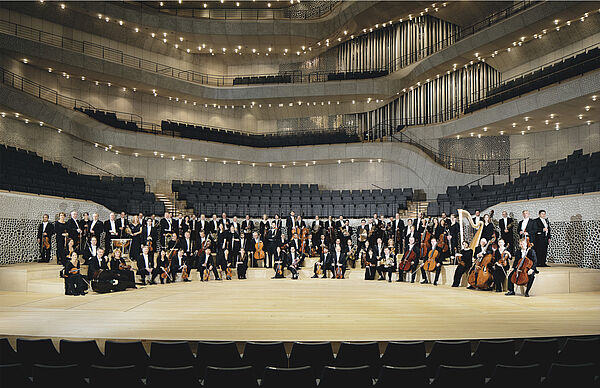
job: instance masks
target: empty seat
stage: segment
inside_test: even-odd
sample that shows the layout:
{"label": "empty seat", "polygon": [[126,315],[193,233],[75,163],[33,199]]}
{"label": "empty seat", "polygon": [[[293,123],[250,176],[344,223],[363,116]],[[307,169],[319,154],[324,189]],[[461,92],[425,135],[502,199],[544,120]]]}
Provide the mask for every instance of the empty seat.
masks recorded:
{"label": "empty seat", "polygon": [[365,365],[364,366],[354,367],[339,367],[327,366],[323,369],[323,373],[320,380],[319,388],[336,388],[340,387],[349,388],[364,388],[371,387],[372,385],[371,371],[369,366]]}
{"label": "empty seat", "polygon": [[0,387],[11,387],[18,388],[29,387],[31,386],[31,382],[27,376],[26,370],[24,365],[20,363],[15,363],[11,364],[0,364]]}
{"label": "empty seat", "polygon": [[479,363],[478,365],[464,366],[455,366],[441,365],[439,366],[434,380],[431,384],[431,386],[449,388],[453,388],[461,386],[464,386],[472,388],[483,387],[485,382],[485,367]]}
{"label": "empty seat", "polygon": [[557,357],[558,345],[558,341],[555,339],[525,339],[521,347],[514,358],[517,365],[541,364],[540,365],[542,369],[540,373],[545,374],[552,361]]}
{"label": "empty seat", "polygon": [[18,362],[17,354],[10,344],[7,338],[0,338],[0,365],[14,364]]}
{"label": "empty seat", "polygon": [[43,365],[35,364],[32,368],[32,374],[34,386],[42,388],[53,388],[61,386],[77,388],[88,386],[82,375],[81,370],[76,364],[68,365]]}
{"label": "empty seat", "polygon": [[233,368],[227,368],[207,366],[203,386],[206,388],[228,388],[232,387],[239,388],[257,388],[258,384],[252,366],[245,366]]}
{"label": "empty seat", "polygon": [[327,365],[333,365],[334,361],[333,351],[329,342],[295,342],[292,347],[289,359],[289,366],[292,367],[311,366],[314,377],[317,378],[321,377],[323,367]]}
{"label": "empty seat", "polygon": [[62,365],[62,360],[58,352],[50,339],[25,339],[17,338],[17,355],[20,361],[25,364],[28,369],[34,364],[55,365]]}
{"label": "empty seat", "polygon": [[125,342],[105,341],[105,357],[103,363],[104,365],[115,366],[119,366],[136,365],[138,373],[138,376],[142,377],[149,362],[149,358],[143,346],[141,341]]}
{"label": "empty seat", "polygon": [[600,360],[600,356],[598,354],[598,349],[600,349],[600,337],[592,337],[590,338],[568,338],[559,353],[556,361],[561,364],[583,364],[588,362],[592,362],[598,364]]}
{"label": "empty seat", "polygon": [[119,387],[125,387],[142,388],[145,386],[138,375],[136,365],[114,366],[106,366],[92,365],[90,368],[89,385],[94,388],[100,388],[113,387],[116,385]]}
{"label": "empty seat", "polygon": [[535,364],[519,366],[513,366],[497,364],[492,372],[492,376],[488,384],[490,387],[499,388],[504,388],[513,385],[518,381],[520,386],[533,387],[537,387],[540,383],[540,368],[539,364]]}
{"label": "empty seat", "polygon": [[78,364],[82,370],[84,376],[89,376],[89,367],[94,364],[101,364],[104,355],[101,353],[95,340],[80,341],[64,340],[64,339],[60,341],[60,353],[65,362],[71,364]]}
{"label": "empty seat", "polygon": [[381,359],[381,364],[383,365],[404,367],[425,365],[425,359],[426,355],[425,348],[425,343],[422,341],[412,341],[408,342],[389,342]]}
{"label": "empty seat", "polygon": [[376,385],[374,386],[381,388],[394,388],[400,385],[408,387],[425,387],[429,386],[428,368],[424,365],[406,367],[402,367],[383,365],[380,370]]}
{"label": "empty seat", "polygon": [[260,386],[268,388],[278,388],[282,387],[291,388],[307,388],[316,387],[316,381],[314,377],[313,372],[310,366],[303,366],[305,367],[289,368],[266,367],[264,373]]}
{"label": "empty seat", "polygon": [[381,363],[380,357],[379,346],[377,342],[368,342],[364,343],[354,342],[342,342],[341,344],[335,360],[335,365],[345,367],[354,367],[366,365],[371,366],[371,377],[377,377]]}
{"label": "empty seat", "polygon": [[495,365],[499,364],[510,365],[514,360],[514,349],[515,345],[514,340],[481,340],[478,344],[477,348],[471,358],[473,364],[483,364],[486,369],[486,375],[490,376],[494,369]]}
{"label": "empty seat", "polygon": [[152,342],[150,350],[150,365],[171,368],[189,366],[196,367],[196,360],[188,342],[184,341],[180,342]]}
{"label": "empty seat", "polygon": [[458,366],[462,366],[470,364],[471,353],[470,348],[470,341],[436,341],[433,345],[431,352],[426,359],[427,366],[430,368],[430,374],[434,376],[439,365]]}
{"label": "empty seat", "polygon": [[196,360],[201,377],[204,375],[207,366],[230,368],[243,366],[236,344],[233,342],[200,342],[198,343]]}
{"label": "empty seat", "polygon": [[283,342],[247,342],[244,349],[243,360],[244,364],[253,366],[257,378],[261,379],[266,366],[278,367],[288,367],[288,361]]}
{"label": "empty seat", "polygon": [[177,387],[187,388],[200,387],[195,368],[192,366],[174,367],[174,368],[154,366],[149,366],[147,371],[146,386],[158,388],[163,388],[176,382]]}
{"label": "empty seat", "polygon": [[594,379],[598,372],[597,366],[592,363],[578,364],[569,365],[553,363],[549,370],[543,385],[546,387],[557,387],[555,388],[571,386],[572,387],[590,387],[594,386]]}

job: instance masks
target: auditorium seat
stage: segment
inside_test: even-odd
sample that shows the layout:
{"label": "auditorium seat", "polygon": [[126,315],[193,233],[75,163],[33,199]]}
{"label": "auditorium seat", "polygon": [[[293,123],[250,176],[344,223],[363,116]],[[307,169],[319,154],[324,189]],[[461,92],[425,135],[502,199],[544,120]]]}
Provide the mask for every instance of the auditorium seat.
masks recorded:
{"label": "auditorium seat", "polygon": [[190,343],[183,341],[177,342],[151,342],[149,364],[153,366],[165,367],[166,368],[187,367],[189,366],[196,367],[196,359],[190,347]]}
{"label": "auditorium seat", "polygon": [[109,340],[105,342],[105,357],[102,363],[103,365],[114,366],[136,365],[138,376],[142,377],[149,362],[149,358],[143,346],[141,341],[121,342],[111,341]]}
{"label": "auditorium seat", "polygon": [[254,369],[257,378],[261,379],[263,375],[265,367],[271,366],[284,368],[288,366],[288,359],[283,342],[246,342],[243,355],[243,363],[246,365],[251,365]]}
{"label": "auditorium seat", "polygon": [[540,364],[542,374],[545,374],[552,362],[556,359],[558,351],[558,341],[554,337],[549,339],[525,339],[515,356],[515,363],[518,365]]}
{"label": "auditorium seat", "polygon": [[77,388],[82,388],[88,385],[84,378],[78,365],[74,364],[68,365],[43,365],[35,364],[32,368],[33,386],[41,388],[55,388],[61,386]]}
{"label": "auditorium seat", "polygon": [[323,367],[327,365],[333,365],[334,361],[334,357],[330,342],[295,342],[292,346],[289,359],[289,366],[294,367],[311,366],[314,377],[319,378],[322,373]]}
{"label": "auditorium seat", "polygon": [[63,365],[63,360],[50,339],[27,339],[17,338],[17,355],[20,361],[25,364],[28,373],[30,373],[31,368],[34,364],[55,365]]}
{"label": "auditorium seat", "polygon": [[582,364],[588,362],[593,362],[598,366],[600,366],[600,356],[598,352],[600,348],[600,337],[591,337],[589,338],[567,338],[566,342],[558,354],[556,361],[561,364]]}
{"label": "auditorium seat", "polygon": [[437,370],[435,377],[431,385],[432,387],[447,388],[453,388],[461,386],[464,386],[472,388],[483,388],[485,384],[485,367],[479,363],[478,365],[460,366],[456,366],[440,365]]}
{"label": "auditorium seat", "polygon": [[193,366],[171,367],[149,366],[147,370],[146,379],[146,387],[163,388],[175,383],[178,388],[189,388],[202,387],[197,377],[196,371]]}
{"label": "auditorium seat", "polygon": [[430,374],[431,376],[435,375],[439,365],[456,366],[462,366],[469,365],[471,361],[471,346],[469,341],[435,341],[431,350],[426,359],[426,363],[429,368]]}
{"label": "auditorium seat", "polygon": [[492,388],[504,388],[508,386],[511,386],[518,382],[520,386],[529,387],[539,387],[541,379],[540,378],[540,368],[539,364],[523,365],[518,366],[498,364],[494,368],[491,378],[486,384]]}
{"label": "auditorium seat", "polygon": [[16,351],[12,347],[9,342],[7,338],[0,338],[0,365],[5,365],[18,363],[19,361]]}
{"label": "auditorium seat", "polygon": [[90,370],[89,385],[93,388],[99,388],[114,387],[116,384],[118,387],[137,388],[143,388],[145,385],[140,378],[137,372],[138,368],[134,365],[112,366],[107,366],[91,365]]}
{"label": "auditorium seat", "polygon": [[235,342],[208,342],[200,341],[197,346],[196,359],[201,378],[204,375],[205,371],[208,366],[217,367],[238,367],[243,366],[243,364]]}
{"label": "auditorium seat", "polygon": [[598,366],[592,363],[578,364],[563,364],[553,363],[550,368],[542,386],[546,387],[559,388],[570,386],[570,387],[585,388],[593,387],[595,378],[598,374]]}
{"label": "auditorium seat", "polygon": [[364,365],[368,365],[370,368],[371,377],[377,377],[381,363],[379,345],[377,342],[342,342],[335,359],[335,366],[346,367],[356,367]]}
{"label": "auditorium seat", "polygon": [[99,364],[102,362],[103,356],[95,340],[78,341],[66,340],[62,339],[60,342],[60,354],[66,364],[78,364],[82,371],[84,376],[89,376],[89,367],[94,364]]}
{"label": "auditorium seat", "polygon": [[26,370],[24,365],[20,363],[13,363],[11,364],[0,364],[0,387],[6,387],[23,388],[32,386],[31,380],[28,378]]}
{"label": "auditorium seat", "polygon": [[209,366],[207,368],[203,386],[206,388],[228,388],[232,387],[241,388],[257,388],[258,384],[252,366],[245,366],[233,368],[215,367]]}
{"label": "auditorium seat", "polygon": [[494,369],[495,365],[500,364],[509,365],[514,361],[515,349],[515,344],[514,340],[480,340],[476,349],[471,358],[472,364],[481,364],[485,366],[486,376],[491,376]]}
{"label": "auditorium seat", "polygon": [[266,367],[261,382],[260,387],[271,388],[279,388],[283,387],[290,388],[307,388],[316,387],[316,381],[310,366],[303,366],[305,367],[288,368]]}
{"label": "auditorium seat", "polygon": [[351,367],[342,367],[326,366],[323,370],[319,385],[319,388],[336,388],[340,387],[349,388],[364,388],[371,387],[373,383],[371,376],[370,366],[364,365],[363,366]]}
{"label": "auditorium seat", "polygon": [[402,367],[408,367],[425,365],[426,359],[425,343],[422,341],[410,341],[408,342],[389,342],[381,359],[381,364],[384,365]]}

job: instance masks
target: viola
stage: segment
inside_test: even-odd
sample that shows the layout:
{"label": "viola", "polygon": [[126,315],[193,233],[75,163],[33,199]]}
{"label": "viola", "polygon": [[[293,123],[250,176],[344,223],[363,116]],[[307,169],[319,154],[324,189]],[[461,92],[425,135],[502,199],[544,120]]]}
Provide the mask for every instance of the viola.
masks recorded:
{"label": "viola", "polygon": [[301,239],[301,248],[300,250],[302,254],[306,254],[305,250],[305,246],[308,234],[309,234],[309,229],[305,227],[306,228],[302,228],[302,231],[300,239]]}
{"label": "viola", "polygon": [[533,261],[526,256],[518,260],[517,266],[513,272],[511,276],[511,282],[517,285],[525,285],[528,283],[529,279],[528,271],[533,268]]}
{"label": "viola", "polygon": [[416,255],[415,251],[411,249],[404,252],[404,255],[402,261],[399,266],[399,270],[406,271],[407,271],[411,268],[412,264],[412,262],[416,259]]}
{"label": "viola", "polygon": [[204,281],[208,281],[210,276],[210,274],[209,269],[205,269],[203,272],[203,279]]}
{"label": "viola", "polygon": [[436,258],[437,259],[439,255],[439,250],[437,249],[432,249],[427,256],[427,259],[423,265],[423,267],[425,271],[431,272],[435,271],[437,264]]}

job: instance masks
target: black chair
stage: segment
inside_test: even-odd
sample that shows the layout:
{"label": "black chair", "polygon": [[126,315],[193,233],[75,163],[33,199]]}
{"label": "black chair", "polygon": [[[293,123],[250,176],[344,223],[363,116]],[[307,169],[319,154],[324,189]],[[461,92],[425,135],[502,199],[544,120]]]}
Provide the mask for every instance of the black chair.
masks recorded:
{"label": "black chair", "polygon": [[467,366],[455,366],[441,365],[439,366],[434,380],[431,384],[431,386],[452,388],[462,386],[473,388],[483,387],[485,383],[485,367],[480,364]]}
{"label": "black chair", "polygon": [[323,367],[327,365],[333,365],[334,361],[333,351],[329,342],[295,342],[292,347],[289,359],[289,366],[292,367],[311,366],[314,377],[319,378],[322,373]]}
{"label": "black chair", "polygon": [[514,340],[481,340],[471,358],[472,364],[483,364],[486,369],[486,376],[491,376],[495,366],[498,364],[510,365],[514,360],[515,351],[514,353],[515,344]]}
{"label": "black chair", "polygon": [[227,368],[207,366],[203,386],[206,388],[228,388],[232,387],[241,388],[257,388],[258,384],[252,366],[245,366],[233,368]]}
{"label": "black chair", "polygon": [[425,365],[426,355],[425,345],[424,341],[409,341],[407,342],[389,342],[381,359],[381,365],[404,367],[406,367]]}
{"label": "black chair", "polygon": [[138,377],[143,377],[149,362],[149,358],[143,346],[141,341],[125,342],[105,341],[105,356],[102,364],[110,366],[120,366],[135,365],[137,368]]}
{"label": "black chair", "polygon": [[189,343],[185,341],[180,342],[152,342],[150,349],[150,365],[168,368],[173,368],[191,366],[196,367],[196,359],[190,347]]}
{"label": "black chair", "polygon": [[99,349],[95,340],[79,341],[63,340],[60,341],[60,353],[65,363],[79,365],[82,371],[83,376],[89,376],[89,367],[94,364],[101,364],[103,359],[103,355]]}
{"label": "black chair", "polygon": [[208,366],[226,368],[231,368],[244,366],[236,345],[234,342],[200,342],[198,343],[196,360],[198,369],[201,377],[203,377]]}
{"label": "black chair", "polygon": [[589,362],[593,362],[598,365],[600,358],[598,354],[598,349],[600,349],[600,337],[592,337],[590,338],[568,338],[563,347],[558,354],[556,361],[561,364],[583,364]]}
{"label": "black chair", "polygon": [[145,387],[138,374],[138,369],[135,365],[115,366],[109,366],[91,365],[90,368],[89,385],[94,388],[118,387],[119,388],[141,388]]}
{"label": "black chair", "polygon": [[370,366],[371,377],[377,377],[381,363],[379,347],[378,342],[366,342],[362,343],[356,342],[341,342],[335,361],[335,366],[346,367],[356,367],[366,365]]}
{"label": "black chair", "polygon": [[289,368],[266,367],[263,376],[260,387],[277,388],[283,387],[290,388],[307,388],[316,387],[316,380],[313,375],[313,369],[309,366],[302,366],[304,367]]}
{"label": "black chair", "polygon": [[369,366],[363,365],[364,366],[352,367],[341,367],[325,366],[320,381],[319,388],[336,388],[340,387],[349,388],[362,388],[371,387],[372,385],[371,371]]}
{"label": "black chair", "polygon": [[283,342],[247,342],[245,345],[243,357],[243,361],[246,365],[250,365],[254,368],[257,378],[261,379],[263,375],[265,367],[271,366],[285,368],[288,366],[288,361]]}
{"label": "black chair", "polygon": [[163,388],[175,382],[177,383],[177,387],[187,388],[200,387],[200,383],[197,377],[195,366],[171,367],[150,366],[147,368],[146,379],[146,386],[151,387],[159,387]]}
{"label": "black chair", "polygon": [[443,364],[449,366],[464,366],[470,364],[471,352],[470,341],[435,341],[431,351],[426,359],[426,363],[430,370],[430,375],[432,376],[436,374],[439,365]]}
{"label": "black chair", "polygon": [[515,361],[516,365],[521,365],[540,364],[541,368],[540,372],[545,375],[551,363],[556,359],[558,350],[558,343],[557,339],[525,339],[515,357]]}
{"label": "black chair", "polygon": [[45,365],[35,364],[32,368],[33,384],[35,387],[46,388],[53,388],[61,386],[77,388],[88,386],[78,365],[74,364],[70,365]]}
{"label": "black chair", "polygon": [[50,339],[23,339],[17,338],[17,355],[20,361],[25,364],[29,376],[30,374],[32,364],[55,365],[59,365],[63,364],[60,355]]}
{"label": "black chair", "polygon": [[380,369],[380,373],[375,386],[379,388],[394,388],[401,384],[403,386],[419,388],[420,387],[425,387],[429,386],[429,382],[428,369],[426,365],[403,367],[384,365]]}
{"label": "black chair", "polygon": [[18,358],[17,353],[12,347],[9,342],[7,338],[0,338],[0,365],[5,365],[18,363]]}
{"label": "black chair", "polygon": [[513,385],[518,381],[520,385],[530,387],[538,387],[540,384],[540,368],[539,364],[523,365],[515,366],[517,365],[509,365],[497,364],[493,371],[491,378],[488,382],[489,387],[502,388]]}
{"label": "black chair", "polygon": [[26,370],[24,365],[20,363],[16,363],[12,364],[0,364],[0,387],[12,387],[16,388],[29,387],[32,385],[31,382],[27,376]]}
{"label": "black chair", "polygon": [[564,387],[568,386],[580,388],[581,387],[591,387],[594,385],[595,377],[598,373],[597,367],[593,363],[577,364],[570,365],[553,363],[550,367],[548,374],[543,383],[543,386],[552,387]]}

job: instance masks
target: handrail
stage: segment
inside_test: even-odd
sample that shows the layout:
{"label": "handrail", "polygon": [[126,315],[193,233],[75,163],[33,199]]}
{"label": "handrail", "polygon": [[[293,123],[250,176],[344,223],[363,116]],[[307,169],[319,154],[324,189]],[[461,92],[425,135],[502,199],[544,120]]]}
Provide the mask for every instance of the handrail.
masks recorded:
{"label": "handrail", "polygon": [[[527,171],[527,160],[531,158],[527,157],[525,158],[520,158],[508,166],[508,180],[511,181],[511,176],[510,172],[512,167],[517,164],[519,164],[519,172],[521,175],[521,163],[524,162],[524,171]],[[474,180],[466,184],[462,185],[463,186],[469,186],[475,183],[477,183],[486,178],[490,176],[495,177],[496,173],[488,173],[488,174],[480,178]],[[502,175],[499,170],[497,175]],[[495,180],[493,180],[493,184],[495,184]]]}
{"label": "handrail", "polygon": [[111,173],[110,172],[99,167],[86,161],[75,156],[72,157],[77,160],[95,168],[110,175],[115,176],[116,176],[115,174]]}

